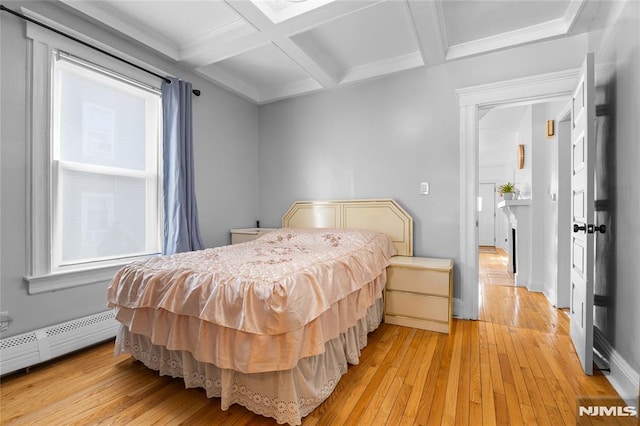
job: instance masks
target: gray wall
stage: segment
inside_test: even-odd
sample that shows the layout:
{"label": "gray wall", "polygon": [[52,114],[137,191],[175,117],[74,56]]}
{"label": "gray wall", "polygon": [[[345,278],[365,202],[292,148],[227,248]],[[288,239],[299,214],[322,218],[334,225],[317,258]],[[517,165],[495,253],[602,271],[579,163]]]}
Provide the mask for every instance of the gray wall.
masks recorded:
{"label": "gray wall", "polygon": [[[544,292],[552,303],[556,303],[556,295],[558,259],[558,244],[569,244],[569,241],[558,241],[558,215],[557,200],[552,200],[551,193],[558,193],[558,142],[557,131],[555,136],[547,138],[546,133],[546,120],[555,120],[564,108],[570,104],[568,99],[553,103],[545,103],[532,105],[532,121],[531,150],[533,162],[532,173],[532,209],[531,214],[533,219],[532,244],[532,286],[530,290]],[[569,227],[570,223],[562,223],[561,226]]]}
{"label": "gray wall", "polygon": [[611,21],[603,33],[593,35],[591,42],[596,53],[597,74],[599,83],[599,103],[609,105],[609,115],[599,118],[600,125],[606,122],[606,128],[597,132],[600,137],[598,149],[601,157],[596,167],[598,199],[608,200],[606,210],[597,213],[599,223],[605,223],[610,230],[596,240],[597,250],[597,270],[597,278],[595,288],[596,295],[605,296],[596,309],[595,324],[605,335],[608,341],[637,373],[640,369],[640,237],[638,215],[640,211],[640,192],[638,185],[640,178],[640,3],[629,0],[616,21]]}
{"label": "gray wall", "polygon": [[[579,67],[586,50],[586,37],[580,36],[500,52],[476,58],[402,72],[391,76],[339,89],[269,104],[260,108],[260,218],[265,225],[276,226],[291,203],[297,200],[392,197],[414,216],[415,255],[453,258],[458,264],[459,252],[459,108],[455,89],[535,74]],[[431,195],[419,196],[419,185],[423,180],[431,182]],[[456,277],[454,287],[454,295],[460,298],[460,283]]]}
{"label": "gray wall", "polygon": [[[258,164],[258,107],[182,69],[174,64],[128,40],[117,37],[96,25],[64,11],[51,3],[29,2],[2,2],[15,11],[24,6],[130,54],[151,65],[156,66],[193,83],[203,94],[194,100],[194,138],[196,185],[201,231],[206,246],[215,246],[229,244],[229,228],[254,225],[257,216]],[[26,136],[28,106],[26,87],[28,64],[27,42],[24,22],[6,13],[1,13],[1,110],[0,187],[1,191],[0,310],[9,312],[14,320],[5,337],[106,310],[106,282],[56,292],[29,296],[23,279],[27,270],[26,242],[28,221],[26,217],[27,193],[27,155],[28,143]]]}

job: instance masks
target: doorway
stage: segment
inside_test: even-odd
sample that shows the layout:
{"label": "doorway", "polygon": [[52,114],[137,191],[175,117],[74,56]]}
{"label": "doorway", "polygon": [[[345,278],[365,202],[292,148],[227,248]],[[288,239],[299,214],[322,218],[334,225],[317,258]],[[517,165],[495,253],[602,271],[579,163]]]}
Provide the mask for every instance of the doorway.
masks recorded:
{"label": "doorway", "polygon": [[[559,196],[559,181],[570,183],[569,156],[559,156],[561,148],[570,153],[570,138],[564,138],[560,145],[559,128],[550,135],[545,132],[547,121],[552,121],[555,128],[559,116],[564,116],[570,101],[540,99],[515,105],[505,104],[494,107],[480,116],[478,126],[478,218],[479,264],[480,319],[491,317],[490,307],[496,304],[487,303],[487,286],[493,286],[492,294],[496,294],[495,286],[519,286],[526,292],[530,291],[543,294],[553,307],[558,307],[557,300],[559,295],[558,282],[568,286],[569,280],[558,280],[559,269],[568,269],[569,260],[559,262],[558,253],[560,249],[570,250],[568,236],[559,239],[559,230],[569,230],[570,217],[559,218],[559,204],[568,205],[569,193]],[[503,199],[502,194],[496,194],[497,204],[489,205],[495,193],[487,189],[507,183],[513,184],[516,189],[515,199],[511,200]],[[487,238],[485,234],[490,232],[483,225],[483,215],[495,205],[496,210],[491,229],[500,238]],[[524,292],[509,292],[514,302]],[[508,310],[506,306],[501,307],[504,316]],[[558,223],[567,225],[559,228]]]}
{"label": "doorway", "polygon": [[460,192],[461,196],[460,209],[460,271],[462,287],[462,297],[458,304],[456,316],[468,319],[477,319],[479,308],[479,282],[478,278],[479,266],[478,260],[477,205],[479,176],[478,163],[478,119],[482,108],[511,104],[539,102],[566,99],[571,95],[578,73],[575,70],[553,73],[462,89],[458,90],[460,110]]}

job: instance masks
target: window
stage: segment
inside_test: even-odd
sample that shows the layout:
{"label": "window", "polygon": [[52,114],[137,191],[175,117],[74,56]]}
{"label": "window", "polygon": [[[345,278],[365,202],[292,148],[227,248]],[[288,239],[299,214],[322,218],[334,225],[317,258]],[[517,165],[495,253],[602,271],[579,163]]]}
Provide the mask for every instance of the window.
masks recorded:
{"label": "window", "polygon": [[[161,100],[158,79],[29,22],[26,26],[26,34],[30,42],[30,66],[27,77],[30,108],[29,147],[28,219],[29,223],[27,238],[29,257],[25,279],[29,295],[92,284],[107,286],[116,271],[124,264],[162,252],[162,203]],[[96,45],[101,43],[85,37],[86,41]],[[127,55],[114,50],[118,56]]]}
{"label": "window", "polygon": [[160,95],[124,78],[74,58],[54,52],[52,88],[51,223],[52,238],[51,271],[91,266],[104,262],[161,252],[161,237],[159,231],[159,193],[158,146],[160,103]]}

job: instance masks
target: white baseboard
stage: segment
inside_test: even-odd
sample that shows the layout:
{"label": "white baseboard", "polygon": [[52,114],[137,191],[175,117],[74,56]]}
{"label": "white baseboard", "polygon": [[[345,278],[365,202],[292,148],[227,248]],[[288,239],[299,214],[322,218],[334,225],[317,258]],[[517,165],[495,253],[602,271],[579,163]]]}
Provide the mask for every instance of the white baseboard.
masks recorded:
{"label": "white baseboard", "polygon": [[453,301],[452,316],[458,318],[464,318],[464,305],[461,298],[453,298]]}
{"label": "white baseboard", "polygon": [[553,306],[557,308],[557,298],[555,290],[554,290],[550,288],[546,287],[543,289],[543,293],[547,299],[551,304]]}
{"label": "white baseboard", "polygon": [[638,402],[638,395],[640,380],[640,376],[638,372],[633,369],[608,341],[602,332],[594,327],[594,346],[609,363],[610,373],[605,375],[619,395],[625,400],[628,405],[637,406]]}
{"label": "white baseboard", "polygon": [[119,328],[119,324],[115,318],[114,309],[104,312],[14,336],[6,338],[0,340],[0,375],[10,373],[86,347],[109,339],[115,336]]}

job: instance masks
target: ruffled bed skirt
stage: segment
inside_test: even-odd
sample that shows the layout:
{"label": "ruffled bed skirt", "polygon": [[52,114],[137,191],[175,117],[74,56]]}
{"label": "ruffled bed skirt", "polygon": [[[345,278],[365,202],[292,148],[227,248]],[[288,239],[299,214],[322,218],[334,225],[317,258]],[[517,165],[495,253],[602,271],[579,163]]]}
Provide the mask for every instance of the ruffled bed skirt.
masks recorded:
{"label": "ruffled bed skirt", "polygon": [[295,368],[281,371],[257,373],[243,373],[228,369],[221,369],[212,364],[200,362],[193,357],[190,352],[169,350],[162,346],[153,345],[148,337],[130,332],[127,327],[122,326],[117,336],[115,354],[127,353],[162,375],[183,378],[187,388],[201,387],[206,390],[207,397],[221,397],[221,409],[226,410],[235,402],[255,413],[273,418],[280,424],[300,425],[302,418],[308,415],[332,393],[341,377],[347,370],[347,363],[355,365],[359,363],[361,350],[367,345],[367,334],[376,329],[382,321],[383,311],[382,298],[369,307],[365,316],[346,332],[326,343],[324,353],[301,359]]}

